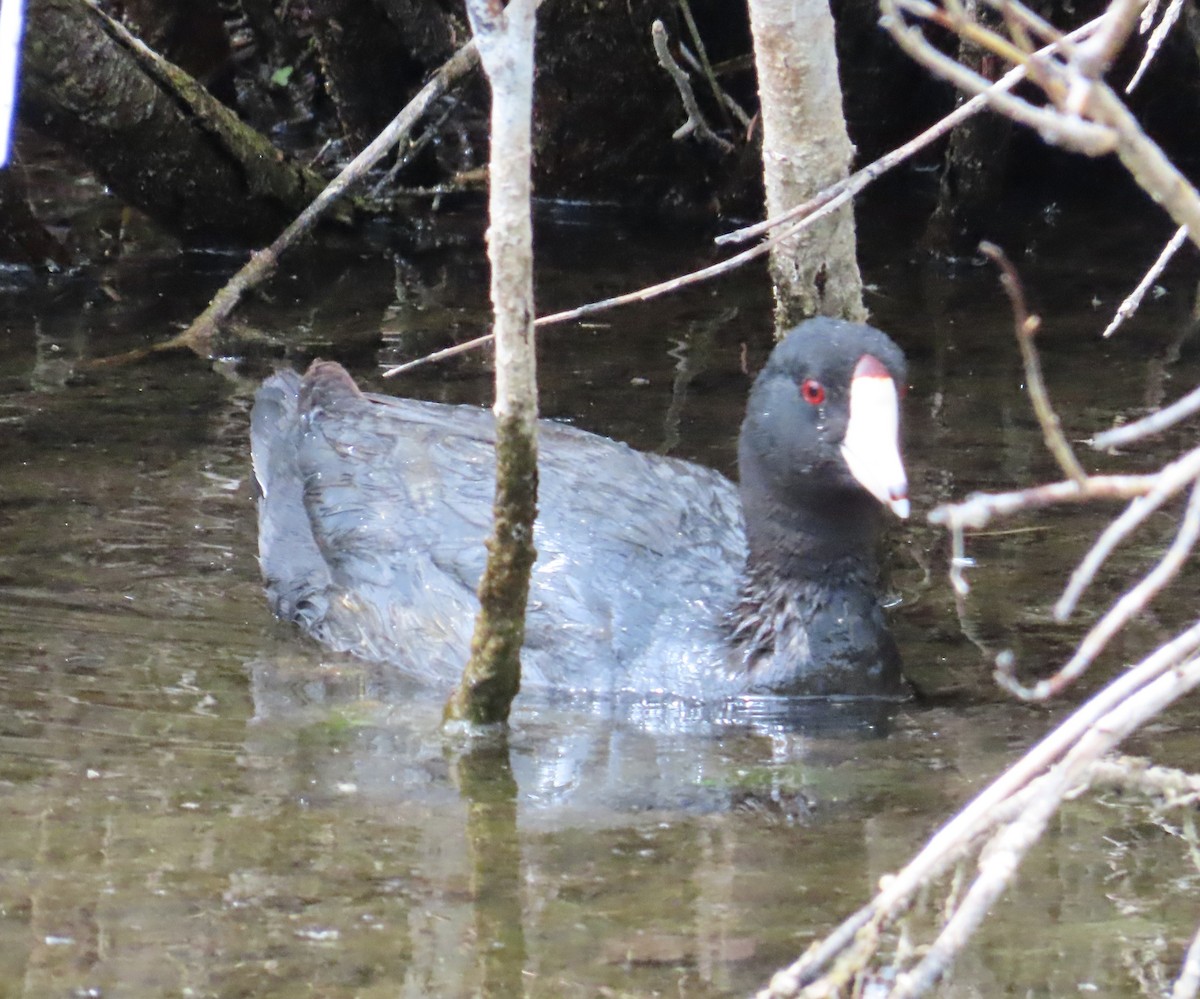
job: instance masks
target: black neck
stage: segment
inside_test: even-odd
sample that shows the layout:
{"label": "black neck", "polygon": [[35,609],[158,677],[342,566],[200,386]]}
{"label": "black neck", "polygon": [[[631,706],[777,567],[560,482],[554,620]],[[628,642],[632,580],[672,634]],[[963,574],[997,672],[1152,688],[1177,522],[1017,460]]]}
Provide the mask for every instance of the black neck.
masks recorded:
{"label": "black neck", "polygon": [[831,565],[845,568],[848,562],[859,568],[853,575],[873,578],[877,571],[877,548],[882,509],[875,499],[860,489],[822,490],[819,495],[789,495],[786,502],[778,500],[778,491],[769,490],[756,479],[755,471],[744,469],[741,490],[747,535],[747,570],[770,567],[779,577],[796,582],[816,581],[828,575]]}

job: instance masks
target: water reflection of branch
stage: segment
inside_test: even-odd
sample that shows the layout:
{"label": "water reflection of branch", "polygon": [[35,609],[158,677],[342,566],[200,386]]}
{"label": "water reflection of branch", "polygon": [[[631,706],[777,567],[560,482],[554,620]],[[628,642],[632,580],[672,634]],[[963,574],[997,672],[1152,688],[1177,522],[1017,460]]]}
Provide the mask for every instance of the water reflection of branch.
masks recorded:
{"label": "water reflection of branch", "polygon": [[729,308],[690,326],[686,337],[678,341],[669,353],[676,360],[671,399],[664,417],[664,435],[660,453],[670,454],[680,441],[680,425],[690,386],[697,376],[709,366],[716,332],[731,323],[737,314],[737,308]]}
{"label": "water reflection of branch", "polygon": [[471,884],[475,918],[475,946],[482,979],[481,994],[488,999],[521,995],[524,991],[522,978],[527,960],[522,915],[521,849],[517,826],[517,785],[512,773],[506,736],[500,731],[474,741],[453,761],[458,787],[467,808],[466,828],[471,867]]}

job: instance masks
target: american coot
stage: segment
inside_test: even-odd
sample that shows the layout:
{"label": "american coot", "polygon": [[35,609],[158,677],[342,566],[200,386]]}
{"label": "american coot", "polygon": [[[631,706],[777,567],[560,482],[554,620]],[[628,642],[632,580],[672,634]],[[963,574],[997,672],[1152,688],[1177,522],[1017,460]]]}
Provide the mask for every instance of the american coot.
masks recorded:
{"label": "american coot", "polygon": [[[906,376],[902,352],[886,335],[872,327],[824,318],[804,322],[778,344],[753,385],[739,443],[740,490],[714,471],[682,460],[640,453],[620,443],[549,421],[540,423],[540,510],[523,661],[523,684],[595,692],[662,692],[705,701],[740,694],[895,696],[904,692],[897,650],[879,603],[876,539],[883,507],[908,516],[907,486],[899,451],[899,392]],[[270,378],[258,392],[252,418],[253,464],[259,487],[260,561],[273,611],[336,650],[398,665],[409,674],[446,684],[458,675],[469,647],[493,494],[493,418],[486,410],[363,394],[340,365],[316,361],[303,378],[286,370]]]}

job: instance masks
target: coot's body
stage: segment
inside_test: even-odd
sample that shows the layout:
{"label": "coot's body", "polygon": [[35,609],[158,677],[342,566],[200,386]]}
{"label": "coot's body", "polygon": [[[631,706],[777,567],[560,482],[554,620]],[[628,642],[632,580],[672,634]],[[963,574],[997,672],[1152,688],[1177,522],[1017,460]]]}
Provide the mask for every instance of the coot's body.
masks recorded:
{"label": "coot's body", "polygon": [[[743,492],[712,469],[649,454],[577,429],[545,421],[539,425],[539,516],[523,665],[522,684],[592,691],[664,692],[712,700],[743,693],[894,696],[904,691],[897,652],[878,602],[875,543],[882,500],[905,514],[904,481],[896,449],[895,384],[903,385],[903,358],[893,343],[872,327],[813,319],[777,347],[753,390],[739,450]],[[273,610],[336,650],[386,662],[449,687],[466,659],[477,603],[474,590],[483,569],[494,485],[493,420],[487,411],[362,394],[338,365],[318,361],[304,377],[285,371],[266,381],[256,400],[252,425],[254,465],[259,485],[260,559]],[[877,434],[863,422],[877,417],[876,387],[892,385],[891,408]],[[850,466],[869,463],[878,435],[885,467],[879,474]]]}

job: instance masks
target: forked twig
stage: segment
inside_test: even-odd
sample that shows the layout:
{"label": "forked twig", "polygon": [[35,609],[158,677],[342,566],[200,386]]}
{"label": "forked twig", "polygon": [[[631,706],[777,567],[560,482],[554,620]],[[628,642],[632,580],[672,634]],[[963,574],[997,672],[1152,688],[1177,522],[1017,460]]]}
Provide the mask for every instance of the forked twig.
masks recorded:
{"label": "forked twig", "polygon": [[928,522],[948,528],[981,530],[995,518],[1023,511],[1040,509],[1064,503],[1080,503],[1095,500],[1125,500],[1144,495],[1152,490],[1159,481],[1158,474],[1089,476],[1083,484],[1073,481],[1056,482],[998,494],[976,493],[961,502],[939,505],[928,514]]}
{"label": "forked twig", "polygon": [[1192,658],[1157,678],[1102,717],[1080,737],[1057,765],[1040,779],[1041,785],[1018,817],[1001,829],[980,854],[979,873],[962,903],[914,969],[900,976],[888,999],[910,999],[926,990],[940,977],[1011,880],[1025,854],[1038,841],[1047,822],[1068,794],[1086,780],[1092,764],[1121,743],[1128,735],[1200,683],[1200,658]]}
{"label": "forked twig", "polygon": [[[882,23],[897,42],[912,58],[971,95],[987,93],[987,101],[994,109],[1035,130],[1049,143],[1068,147],[1091,156],[1099,156],[1115,150],[1118,138],[1111,126],[1093,123],[1076,113],[1065,113],[1053,106],[1039,107],[1010,93],[994,91],[990,80],[935,48],[918,28],[904,20],[903,12],[952,27],[962,33],[961,25],[950,25],[939,7],[924,0],[881,0]],[[1024,66],[1037,84],[1045,90],[1065,92],[1067,88],[1056,65],[1052,60],[1029,57],[991,30],[977,25],[969,39],[1002,59]]]}
{"label": "forked twig", "polygon": [[1091,582],[1099,568],[1121,542],[1167,501],[1200,476],[1200,447],[1165,466],[1155,477],[1156,483],[1148,493],[1133,500],[1121,516],[1111,522],[1073,573],[1068,585],[1053,609],[1056,620],[1063,621],[1072,613],[1081,595]]}
{"label": "forked twig", "polygon": [[998,683],[1016,697],[1028,701],[1044,700],[1061,693],[1063,689],[1083,674],[1112,638],[1153,600],[1168,582],[1174,578],[1200,537],[1200,485],[1195,483],[1185,514],[1175,538],[1165,554],[1148,574],[1135,586],[1122,595],[1078,645],[1072,658],[1052,676],[1027,687],[1016,681],[1011,664],[998,665],[995,675]]}
{"label": "forked twig", "polygon": [[726,101],[727,96],[719,85],[693,14],[688,0],[678,0],[679,6],[689,33],[696,48],[696,56],[700,64],[702,74],[708,83],[727,127],[732,128],[732,123]]}
{"label": "forked twig", "polygon": [[1028,313],[1022,285],[1015,267],[998,246],[987,241],[979,245],[980,252],[998,266],[1001,272],[1001,283],[1009,299],[1014,318],[1016,337],[1021,351],[1025,372],[1027,389],[1047,447],[1067,477],[1082,485],[1087,476],[1062,432],[1061,422],[1053,408],[1046,389],[1034,338],[1040,326],[1040,318]]}
{"label": "forked twig", "polygon": [[[719,136],[708,124],[698,104],[687,73],[679,66],[669,50],[666,30],[661,20],[654,20],[651,31],[653,46],[660,64],[674,82],[687,116],[685,123],[673,132],[673,138],[680,139],[692,134],[714,144],[724,153],[733,152],[733,144]],[[725,113],[724,103],[719,105]]]}

